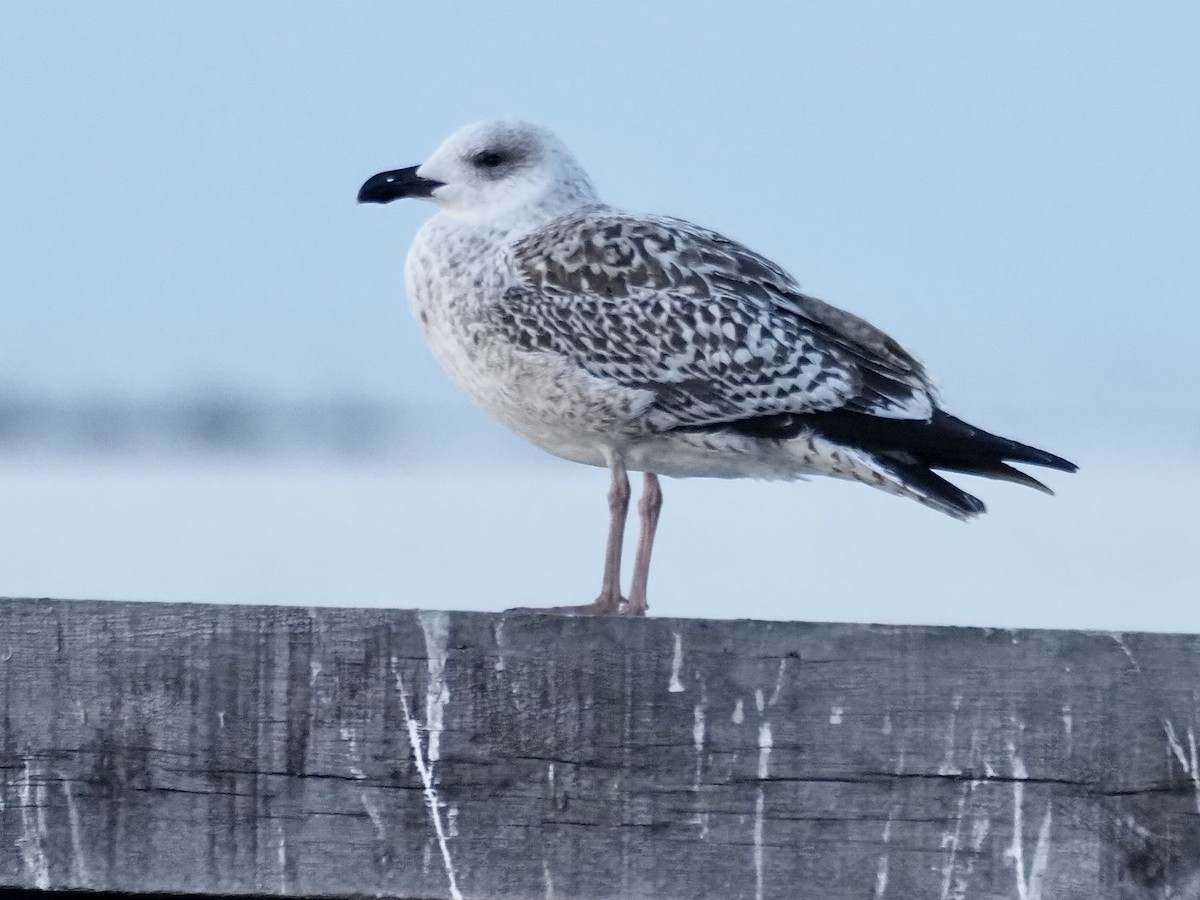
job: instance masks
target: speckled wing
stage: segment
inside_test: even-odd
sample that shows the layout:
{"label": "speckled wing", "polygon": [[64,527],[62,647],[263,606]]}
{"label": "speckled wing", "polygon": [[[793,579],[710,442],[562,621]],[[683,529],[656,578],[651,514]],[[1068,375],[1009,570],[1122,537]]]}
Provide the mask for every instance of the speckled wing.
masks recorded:
{"label": "speckled wing", "polygon": [[734,241],[681,220],[632,216],[603,207],[584,209],[555,220],[506,247],[504,262],[511,282],[500,303],[491,310],[495,326],[523,349],[563,355],[595,377],[654,392],[656,399],[646,414],[648,425],[658,430],[707,426],[840,409],[890,418],[929,419],[934,405],[934,389],[921,364],[894,341],[864,321],[806,295],[783,270]]}

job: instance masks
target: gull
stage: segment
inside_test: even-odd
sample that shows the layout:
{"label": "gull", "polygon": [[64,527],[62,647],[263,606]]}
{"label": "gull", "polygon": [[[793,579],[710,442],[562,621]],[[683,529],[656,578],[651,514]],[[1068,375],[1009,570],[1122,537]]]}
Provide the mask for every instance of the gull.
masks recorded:
{"label": "gull", "polygon": [[[924,365],[896,341],[864,320],[805,293],[787,271],[735,241],[682,219],[632,214],[602,203],[584,169],[555,135],[540,126],[508,119],[468,125],[447,138],[423,164],[376,174],[361,185],[359,203],[387,203],[404,197],[431,200],[438,211],[417,233],[405,261],[406,288],[412,310],[437,359],[456,383],[496,420],[553,455],[610,470],[610,521],[600,594],[593,603],[539,610],[564,615],[645,615],[652,546],[663,502],[658,476],[796,480],[819,474],[861,482],[964,520],[986,511],[983,503],[934,472],[940,470],[989,477],[1051,491],[1010,461],[1074,472],[1077,466],[1053,454],[983,431],[945,412]],[[638,506],[641,528],[628,598],[620,590],[622,543],[630,499],[629,470],[644,472],[644,490]]]}

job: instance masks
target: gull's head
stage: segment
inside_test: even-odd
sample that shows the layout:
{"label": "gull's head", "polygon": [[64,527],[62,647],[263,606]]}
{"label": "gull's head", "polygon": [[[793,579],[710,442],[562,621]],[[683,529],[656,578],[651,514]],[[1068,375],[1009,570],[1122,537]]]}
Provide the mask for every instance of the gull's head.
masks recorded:
{"label": "gull's head", "polygon": [[596,201],[596,194],[585,172],[557,136],[539,126],[515,120],[497,120],[466,126],[448,137],[422,165],[380,173],[367,180],[358,193],[359,202],[385,203],[406,197],[430,198],[449,216],[480,223],[534,215],[540,217],[558,215]]}

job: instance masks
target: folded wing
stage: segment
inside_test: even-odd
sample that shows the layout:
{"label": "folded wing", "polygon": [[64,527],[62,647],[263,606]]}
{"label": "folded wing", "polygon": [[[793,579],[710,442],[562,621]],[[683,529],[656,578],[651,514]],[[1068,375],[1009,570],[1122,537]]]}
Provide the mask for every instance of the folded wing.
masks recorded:
{"label": "folded wing", "polygon": [[603,208],[588,208],[558,219],[507,247],[505,263],[513,281],[503,301],[492,313],[514,342],[530,350],[558,353],[596,377],[653,392],[655,399],[644,415],[653,430],[727,430],[763,439],[786,440],[810,433],[869,454],[883,468],[915,489],[929,505],[963,518],[983,511],[983,503],[933,473],[936,468],[1017,482],[1046,490],[1038,481],[1006,464],[1015,461],[1073,471],[1073,463],[973,427],[939,409],[936,389],[921,363],[890,337],[863,320],[801,292],[794,280],[778,267],[734,241],[681,220],[632,216]]}
{"label": "folded wing", "polygon": [[922,366],[895,342],[864,321],[804,295],[786,273],[734,241],[681,220],[637,217],[605,210],[585,209],[554,221],[509,246],[507,262],[514,283],[504,305],[495,313],[522,346],[562,354],[595,376],[654,391],[658,398],[648,416],[657,429],[718,424],[782,413],[805,413],[845,408],[869,414],[924,419],[932,413],[934,389]]}

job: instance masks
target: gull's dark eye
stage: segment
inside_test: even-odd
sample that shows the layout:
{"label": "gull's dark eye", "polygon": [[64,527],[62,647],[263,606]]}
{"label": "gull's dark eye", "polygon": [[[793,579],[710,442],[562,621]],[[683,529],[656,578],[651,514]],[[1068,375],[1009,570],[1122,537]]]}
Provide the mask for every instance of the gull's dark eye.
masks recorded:
{"label": "gull's dark eye", "polygon": [[475,165],[482,168],[493,169],[498,167],[505,163],[508,158],[504,153],[497,151],[484,151],[474,156],[473,161]]}

